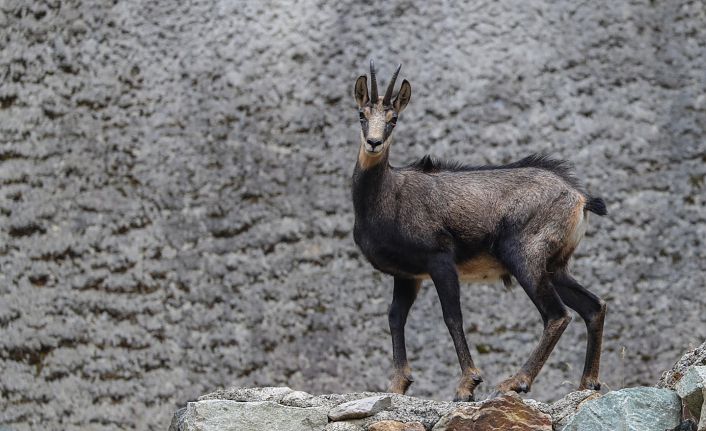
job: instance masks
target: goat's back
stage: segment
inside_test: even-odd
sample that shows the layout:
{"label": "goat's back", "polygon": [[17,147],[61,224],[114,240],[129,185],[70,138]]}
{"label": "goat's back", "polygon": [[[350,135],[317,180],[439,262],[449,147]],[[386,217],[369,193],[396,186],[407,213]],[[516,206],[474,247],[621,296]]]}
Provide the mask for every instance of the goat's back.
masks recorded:
{"label": "goat's back", "polygon": [[437,225],[450,233],[463,246],[476,250],[480,244],[491,242],[503,237],[513,236],[523,243],[537,248],[533,253],[549,256],[557,254],[570,256],[586,230],[587,216],[585,209],[587,198],[584,192],[556,173],[545,169],[533,167],[518,167],[518,168],[471,170],[443,170],[427,172],[412,169],[402,172],[403,184],[400,188],[400,202],[410,204],[400,212],[411,215],[412,223],[421,226]]}

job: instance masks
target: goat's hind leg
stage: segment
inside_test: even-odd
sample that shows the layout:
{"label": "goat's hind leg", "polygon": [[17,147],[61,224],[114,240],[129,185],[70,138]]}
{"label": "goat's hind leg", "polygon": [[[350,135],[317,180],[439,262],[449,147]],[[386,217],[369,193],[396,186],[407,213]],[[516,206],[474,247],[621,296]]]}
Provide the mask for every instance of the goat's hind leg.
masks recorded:
{"label": "goat's hind leg", "polygon": [[437,291],[441,303],[444,320],[452,338],[462,372],[462,376],[456,390],[454,401],[473,401],[475,388],[483,381],[480,371],[476,368],[472,359],[464,333],[462,314],[460,304],[460,292],[458,276],[453,257],[446,255],[439,255],[431,259],[429,272]]}
{"label": "goat's hind leg", "polygon": [[539,311],[543,319],[544,329],[539,343],[521,369],[513,376],[500,383],[497,388],[498,392],[503,393],[508,391],[523,392],[528,392],[534,380],[540,371],[571,319],[570,315],[553,287],[548,281],[544,262],[534,262],[523,253],[520,243],[508,242],[499,247],[501,261],[518,281]]}
{"label": "goat's hind leg", "polygon": [[599,379],[599,371],[604,320],[606,312],[606,302],[583,287],[572,277],[568,273],[565,268],[553,274],[552,281],[563,302],[578,313],[585,322],[587,329],[587,345],[584,369],[579,388],[580,390],[587,389],[599,390],[601,386]]}
{"label": "goat's hind leg", "polygon": [[407,358],[406,351],[404,330],[408,314],[416,298],[420,285],[420,281],[418,280],[395,277],[394,282],[393,299],[388,313],[388,317],[393,347],[393,355],[394,373],[391,379],[389,391],[395,393],[404,394],[407,390],[413,381]]}

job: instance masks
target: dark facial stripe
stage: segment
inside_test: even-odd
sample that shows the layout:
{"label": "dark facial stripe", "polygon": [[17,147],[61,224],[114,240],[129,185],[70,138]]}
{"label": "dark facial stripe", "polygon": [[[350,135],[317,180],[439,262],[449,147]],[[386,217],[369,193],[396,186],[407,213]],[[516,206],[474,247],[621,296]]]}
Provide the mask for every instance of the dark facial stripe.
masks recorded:
{"label": "dark facial stripe", "polygon": [[359,112],[359,117],[364,137],[368,138],[367,137],[368,131],[368,121],[366,117],[364,115],[362,110],[360,111]]}
{"label": "dark facial stripe", "polygon": [[394,128],[394,124],[391,123],[391,122],[387,122],[389,123],[386,123],[383,137],[383,142],[386,141],[391,134]]}

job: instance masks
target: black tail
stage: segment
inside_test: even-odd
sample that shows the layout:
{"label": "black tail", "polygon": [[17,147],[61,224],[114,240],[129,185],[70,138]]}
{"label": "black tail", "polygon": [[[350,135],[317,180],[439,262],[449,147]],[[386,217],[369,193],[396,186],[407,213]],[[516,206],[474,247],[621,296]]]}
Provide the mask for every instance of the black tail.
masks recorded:
{"label": "black tail", "polygon": [[606,216],[607,212],[606,204],[602,198],[591,198],[589,197],[588,201],[585,206],[585,209],[594,213],[600,216]]}

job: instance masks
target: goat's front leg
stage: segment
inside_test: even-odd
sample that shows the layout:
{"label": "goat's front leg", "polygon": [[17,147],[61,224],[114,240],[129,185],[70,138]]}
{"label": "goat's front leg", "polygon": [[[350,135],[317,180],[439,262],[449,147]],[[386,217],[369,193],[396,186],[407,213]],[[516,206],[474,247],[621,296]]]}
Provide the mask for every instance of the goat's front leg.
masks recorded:
{"label": "goat's front leg", "polygon": [[393,299],[389,310],[388,317],[392,339],[394,372],[390,384],[390,392],[404,394],[407,390],[413,381],[410,368],[407,360],[406,351],[404,330],[408,314],[416,298],[420,285],[420,281],[418,280],[395,277],[394,282]]}
{"label": "goat's front leg", "polygon": [[429,272],[436,288],[441,303],[444,320],[452,338],[462,372],[462,376],[455,393],[454,401],[474,401],[474,389],[483,381],[480,371],[475,366],[468,347],[463,328],[463,322],[460,304],[460,293],[458,276],[455,264],[452,256],[442,255],[431,259]]}

